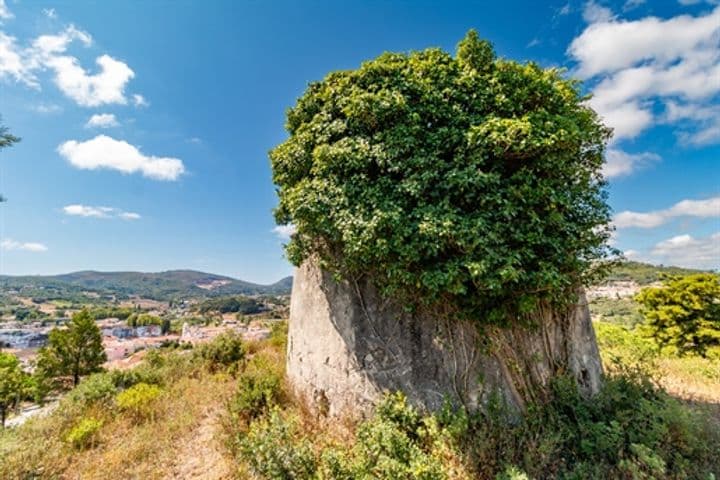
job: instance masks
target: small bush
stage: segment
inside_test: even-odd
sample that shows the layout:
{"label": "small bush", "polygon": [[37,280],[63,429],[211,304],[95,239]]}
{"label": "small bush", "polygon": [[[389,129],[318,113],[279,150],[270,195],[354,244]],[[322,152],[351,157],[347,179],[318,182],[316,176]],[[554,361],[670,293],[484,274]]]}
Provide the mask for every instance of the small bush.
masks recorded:
{"label": "small bush", "polygon": [[107,373],[95,373],[83,379],[77,387],[70,391],[67,397],[68,401],[72,402],[82,407],[86,407],[93,404],[109,401],[114,396],[117,391],[114,380],[112,375]]}
{"label": "small bush", "polygon": [[271,326],[271,330],[270,334],[269,341],[273,346],[280,349],[285,350],[287,345],[288,333],[288,321],[281,321],[279,322],[273,322]]}
{"label": "small bush", "polygon": [[70,430],[66,436],[66,441],[74,447],[72,448],[83,449],[95,446],[99,432],[103,425],[103,421],[93,418],[83,418],[77,425]]}
{"label": "small bush", "polygon": [[195,348],[193,353],[195,357],[201,359],[211,371],[214,371],[235,365],[245,357],[245,348],[242,338],[236,332],[228,331],[218,336],[211,341]]}
{"label": "small bush", "polygon": [[505,469],[502,473],[498,474],[495,478],[495,480],[531,480],[526,473],[514,466],[510,466]]}
{"label": "small bush", "polygon": [[264,478],[272,480],[296,480],[313,478],[317,468],[314,454],[309,440],[298,436],[298,422],[296,418],[283,416],[279,410],[275,408],[268,417],[259,419],[252,423],[248,432],[239,442],[239,450],[242,457],[250,466],[254,473]]}
{"label": "small bush", "polygon": [[273,359],[259,352],[251,359],[239,379],[237,391],[230,403],[229,407],[232,417],[241,422],[247,423],[265,413],[280,401],[283,395],[283,380],[281,368],[273,362]]}
{"label": "small bush", "polygon": [[323,455],[322,469],[326,477],[335,479],[382,478],[417,480],[438,480],[448,478],[448,474],[439,455],[440,451],[452,451],[447,444],[449,439],[435,417],[430,416],[422,417],[418,411],[407,404],[406,398],[401,392],[387,396],[377,409],[372,419],[360,425],[355,443],[349,451],[338,449],[328,450]]}
{"label": "small bush", "polygon": [[127,370],[112,370],[110,373],[112,377],[113,381],[117,388],[122,389],[127,389],[135,385],[142,383],[146,384],[163,385],[165,381],[158,368],[153,368],[149,365],[143,362],[142,364],[134,368]]}
{"label": "small bush", "polygon": [[154,411],[153,407],[156,400],[161,395],[162,391],[158,386],[141,383],[119,393],[116,397],[116,405],[122,410],[130,414],[137,420],[154,419]]}

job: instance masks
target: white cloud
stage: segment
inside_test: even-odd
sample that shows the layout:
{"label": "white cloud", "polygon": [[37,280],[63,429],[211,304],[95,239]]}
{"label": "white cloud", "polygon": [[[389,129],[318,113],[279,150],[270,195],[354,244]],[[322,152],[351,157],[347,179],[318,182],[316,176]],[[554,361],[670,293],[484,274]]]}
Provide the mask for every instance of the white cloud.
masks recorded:
{"label": "white cloud", "polygon": [[145,107],[149,106],[149,102],[147,101],[143,95],[137,94],[133,94],[132,97],[133,104],[137,107]]}
{"label": "white cloud", "polygon": [[44,244],[35,242],[20,242],[10,239],[5,239],[0,242],[0,247],[4,250],[16,250],[32,252],[44,252],[48,250],[48,249]]}
{"label": "white cloud", "polygon": [[127,104],[124,90],[126,85],[134,76],[133,70],[125,63],[106,54],[100,56],[95,60],[99,70],[95,73],[90,73],[83,68],[77,58],[66,54],[68,48],[75,40],[86,46],[92,45],[92,38],[88,33],[70,25],[59,33],[42,35],[34,39],[28,48],[20,48],[16,43],[16,39],[0,32],[0,77],[8,77],[34,88],[41,88],[35,72],[50,69],[54,74],[54,82],[61,91],[79,105],[89,107],[111,104]]}
{"label": "white cloud", "polygon": [[616,215],[612,223],[618,228],[654,228],[662,225],[674,218],[681,217],[694,217],[705,218],[720,217],[720,197],[715,197],[703,200],[683,200],[677,203],[668,209],[648,212],[644,213],[628,211],[624,211]]}
{"label": "white cloud", "polygon": [[[585,8],[585,17],[590,23],[581,34],[571,42],[567,52],[577,63],[576,74],[596,84],[590,104],[615,131],[614,141],[633,138],[660,120],[655,112],[657,103],[667,105],[673,102],[693,108],[718,104],[716,97],[720,90],[720,7],[699,16],[681,15],[667,19],[647,17],[631,21],[618,19],[610,12],[590,1]],[[686,117],[684,135],[687,143],[706,144],[720,140],[720,124],[708,121],[698,122],[693,117]]]}
{"label": "white cloud", "polygon": [[645,4],[646,0],[628,0],[624,3],[623,7],[623,11],[628,11],[633,9],[644,4]]}
{"label": "white cloud", "polygon": [[66,215],[97,218],[119,218],[125,220],[136,220],[141,218],[140,214],[133,212],[126,212],[116,208],[100,206],[99,207],[82,205],[83,204],[74,204],[63,207],[63,211]]}
{"label": "white cloud", "polygon": [[109,207],[95,207],[87,206],[79,204],[74,204],[63,207],[63,211],[68,215],[75,216],[89,217],[104,218],[109,218],[109,213],[112,209]]}
{"label": "white cloud", "polygon": [[55,114],[59,113],[63,111],[62,107],[56,104],[41,103],[30,107],[31,110],[37,113],[48,115]]}
{"label": "white cloud", "polygon": [[630,250],[625,250],[623,253],[626,258],[629,259],[637,258],[639,256],[639,252],[637,250],[629,249]]}
{"label": "white cloud", "polygon": [[598,4],[591,0],[585,4],[583,11],[583,18],[586,22],[590,23],[594,23],[607,22],[613,19],[614,16],[611,10]]}
{"label": "white cloud", "polygon": [[289,240],[292,235],[296,232],[296,227],[292,224],[285,225],[278,225],[273,228],[273,232],[282,240]]}
{"label": "white cloud", "polygon": [[720,141],[720,104],[706,105],[695,103],[686,103],[682,104],[674,101],[667,101],[664,120],[667,123],[689,123],[697,128],[693,130],[680,130],[679,137],[682,143],[695,145],[704,145],[714,143]]}
{"label": "white cloud", "polygon": [[15,16],[10,11],[7,6],[5,2],[5,0],[0,0],[0,19],[7,20],[7,19],[11,19]]}
{"label": "white cloud", "polygon": [[628,211],[623,211],[615,216],[612,223],[618,228],[628,228],[632,227],[643,228],[653,228],[661,225],[666,222],[666,218],[660,213],[653,212],[649,213],[644,213]]}
{"label": "white cloud", "polygon": [[89,33],[78,29],[73,25],[70,25],[61,32],[57,34],[53,35],[48,34],[37,37],[32,43],[32,47],[27,52],[30,57],[31,62],[37,62],[32,66],[38,67],[37,63],[44,63],[54,55],[64,53],[73,41],[78,40],[86,47],[92,45],[92,38]]}
{"label": "white cloud", "polygon": [[719,3],[718,0],[678,0],[678,3],[685,6],[695,5],[701,3],[705,3],[717,5]]}
{"label": "white cloud", "polygon": [[29,65],[22,56],[19,48],[16,43],[16,38],[0,32],[0,79],[7,78],[11,78],[17,82],[23,83],[32,88],[38,88],[39,84]]}
{"label": "white cloud", "polygon": [[720,267],[720,232],[719,232],[704,238],[695,238],[687,234],[676,236],[661,242],[655,245],[651,252],[651,256],[657,261],[664,264],[680,266],[691,268],[706,269],[716,269]]}
{"label": "white cloud", "polygon": [[118,214],[118,217],[125,220],[137,220],[141,218],[141,215],[137,213],[133,212],[122,212]]}
{"label": "white cloud", "polygon": [[645,152],[634,154],[628,153],[616,148],[609,148],[606,153],[605,163],[603,167],[603,173],[605,177],[610,178],[625,176],[630,174],[648,164],[660,160],[659,156],[653,153]]}
{"label": "white cloud", "polygon": [[90,107],[108,104],[123,104],[127,103],[124,93],[124,88],[127,82],[134,77],[134,73],[126,64],[107,55],[103,55],[95,59],[101,72],[90,75],[80,66],[76,58],[68,56],[55,56],[45,63],[56,72],[55,83],[62,92],[82,106]]}
{"label": "white cloud", "polygon": [[590,24],[571,44],[567,52],[579,62],[578,74],[585,78],[604,73],[612,73],[645,61],[662,64],[670,63],[685,58],[689,52],[711,49],[716,45],[720,10],[716,9],[705,16],[694,17],[683,15],[664,20],[654,17],[648,17],[633,21],[616,21]]}
{"label": "white cloud", "polygon": [[87,128],[106,128],[115,127],[119,125],[119,124],[114,114],[93,114],[87,122],[85,126]]}
{"label": "white cloud", "polygon": [[113,169],[127,174],[134,173],[140,173],[146,177],[158,180],[177,180],[185,171],[183,162],[178,158],[146,156],[136,147],[124,141],[103,135],[99,135],[92,139],[82,142],[71,140],[65,142],[58,147],[58,152],[74,166],[81,169]]}

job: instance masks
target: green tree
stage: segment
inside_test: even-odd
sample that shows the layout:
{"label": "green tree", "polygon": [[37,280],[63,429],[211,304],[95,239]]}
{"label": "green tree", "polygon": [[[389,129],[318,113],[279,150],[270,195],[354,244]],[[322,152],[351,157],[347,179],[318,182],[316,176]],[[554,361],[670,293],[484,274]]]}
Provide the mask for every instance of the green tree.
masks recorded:
{"label": "green tree", "polygon": [[27,382],[26,379],[27,375],[22,370],[19,361],[16,356],[8,353],[0,352],[0,427],[4,428],[7,415],[24,397],[26,393]]}
{"label": "green tree", "polygon": [[387,296],[396,296],[409,305],[422,303],[457,307],[455,313],[486,322],[506,318],[507,310],[531,309],[539,298],[567,299],[569,290],[596,277],[600,261],[614,252],[605,244],[611,231],[601,168],[605,144],[611,133],[587,105],[578,82],[565,78],[561,70],[496,58],[492,46],[471,30],[458,46],[456,57],[436,48],[408,53],[386,53],[354,70],[331,72],[323,81],[312,83],[287,114],[288,139],[270,152],[274,181],[278,187],[279,204],[275,211],[276,222],[297,227],[285,251],[296,266],[312,256],[320,259],[323,267],[349,280],[368,273]]}
{"label": "green tree", "polygon": [[704,356],[708,348],[720,346],[720,276],[712,273],[704,273],[679,277],[675,276],[666,276],[661,287],[649,287],[642,290],[634,299],[640,303],[645,322],[641,329],[661,347],[674,347],[679,354],[694,353]]}
{"label": "green tree", "polygon": [[[8,128],[0,124],[0,150],[7,147],[11,146],[21,140],[20,138],[13,135],[9,132]],[[4,202],[6,201],[5,197],[0,194],[0,203]],[[0,115],[0,121],[3,119]]]}
{"label": "green tree", "polygon": [[[0,149],[8,147],[13,145],[21,140],[20,138],[13,135],[9,132],[8,128],[0,124]],[[0,115],[0,121],[3,119]]]}
{"label": "green tree", "polygon": [[107,359],[102,342],[102,336],[100,330],[86,308],[73,315],[66,328],[57,328],[52,330],[49,335],[48,344],[40,350],[38,357],[38,367],[47,377],[62,377],[71,376],[73,380],[73,385],[77,385],[81,376],[100,371],[103,364]]}

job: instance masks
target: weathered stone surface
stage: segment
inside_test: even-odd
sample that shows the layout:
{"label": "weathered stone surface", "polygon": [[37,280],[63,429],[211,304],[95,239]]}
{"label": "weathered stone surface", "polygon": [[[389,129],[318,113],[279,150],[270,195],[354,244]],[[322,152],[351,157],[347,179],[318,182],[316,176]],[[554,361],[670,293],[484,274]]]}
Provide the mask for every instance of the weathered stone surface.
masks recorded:
{"label": "weathered stone surface", "polygon": [[432,410],[439,408],[447,396],[471,409],[481,408],[496,391],[511,405],[520,410],[531,400],[542,394],[543,388],[552,376],[562,372],[572,373],[586,393],[595,393],[599,388],[603,371],[585,296],[580,294],[580,301],[566,312],[555,312],[548,308],[541,309],[536,315],[537,328],[488,329],[482,339],[472,325],[407,314],[390,300],[381,299],[369,282],[336,281],[313,262],[307,262],[296,271],[292,293],[287,362],[287,372],[294,389],[309,402],[333,414],[367,412],[385,391],[403,390],[413,404]]}

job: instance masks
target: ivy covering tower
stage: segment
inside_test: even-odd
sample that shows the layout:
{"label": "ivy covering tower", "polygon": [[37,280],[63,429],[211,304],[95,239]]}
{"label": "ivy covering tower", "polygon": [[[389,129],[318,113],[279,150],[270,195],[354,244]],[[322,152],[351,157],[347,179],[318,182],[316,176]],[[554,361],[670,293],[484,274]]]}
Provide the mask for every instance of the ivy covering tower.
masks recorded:
{"label": "ivy covering tower", "polygon": [[[328,295],[333,285],[351,295],[345,314],[330,315],[340,336],[339,318],[346,320],[355,306],[363,311],[362,320],[353,321],[349,328],[361,328],[358,322],[368,323],[359,340],[372,342],[373,337],[434,337],[433,325],[446,325],[447,336],[472,324],[474,343],[487,343],[495,327],[538,326],[542,311],[566,312],[576,304],[578,289],[596,276],[611,251],[606,243],[612,230],[601,171],[605,145],[611,133],[586,104],[578,82],[565,78],[560,70],[498,58],[490,45],[471,30],[458,46],[455,57],[437,48],[408,53],[386,53],[354,70],[334,72],[310,86],[287,115],[288,139],[270,152],[279,198],[276,221],[296,226],[286,251],[294,265],[314,265],[333,278],[319,281],[330,308],[339,303]],[[393,339],[382,350],[382,357],[400,359],[405,350],[424,347]],[[365,376],[364,357],[377,364],[378,348],[353,361]],[[300,305],[291,314],[289,363],[293,363],[293,319],[298,318]],[[293,303],[304,304],[296,280]],[[306,327],[321,324],[304,311]],[[393,387],[379,382],[369,382],[379,388]],[[358,341],[357,330],[346,340]],[[358,358],[357,344],[348,348]],[[384,370],[392,366],[381,360]]]}

